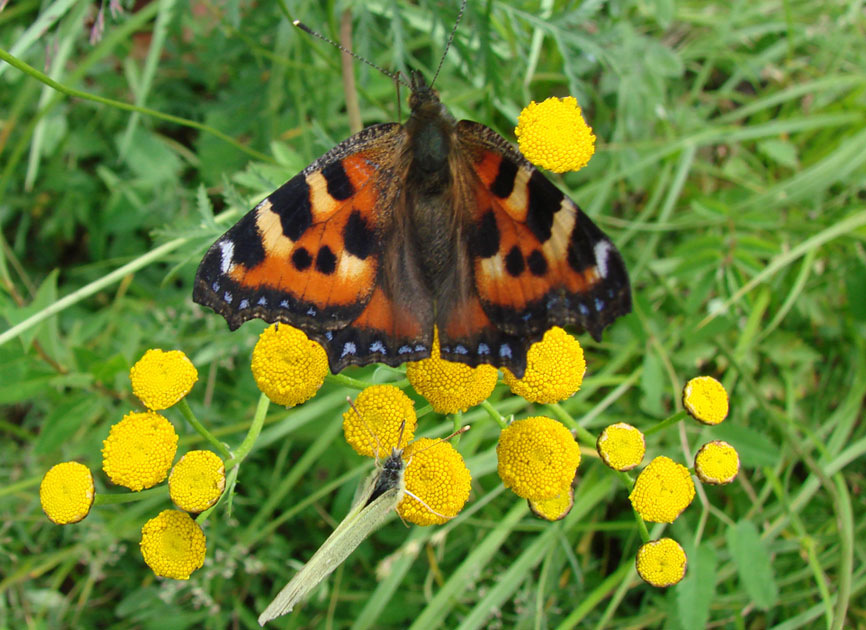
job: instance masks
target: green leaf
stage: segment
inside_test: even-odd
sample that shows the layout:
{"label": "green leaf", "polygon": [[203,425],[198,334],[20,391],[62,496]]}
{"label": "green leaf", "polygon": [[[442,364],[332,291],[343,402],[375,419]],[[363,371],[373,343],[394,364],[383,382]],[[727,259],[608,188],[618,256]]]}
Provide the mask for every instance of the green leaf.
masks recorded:
{"label": "green leaf", "polygon": [[760,608],[768,610],[778,602],[778,588],[776,584],[770,554],[761,538],[757,528],[754,523],[748,520],[742,520],[734,527],[726,530],[726,537],[728,549],[737,567],[741,582],[754,603]]}
{"label": "green leaf", "polygon": [[788,168],[796,168],[800,165],[795,148],[791,143],[778,139],[771,138],[758,142],[757,145],[758,152],[768,159]]}
{"label": "green leaf", "polygon": [[688,560],[686,577],[676,587],[677,612],[683,630],[690,630],[698,628],[706,628],[710,615],[710,607],[715,595],[716,571],[717,561],[715,552],[711,545],[706,543],[695,549],[686,548]]}

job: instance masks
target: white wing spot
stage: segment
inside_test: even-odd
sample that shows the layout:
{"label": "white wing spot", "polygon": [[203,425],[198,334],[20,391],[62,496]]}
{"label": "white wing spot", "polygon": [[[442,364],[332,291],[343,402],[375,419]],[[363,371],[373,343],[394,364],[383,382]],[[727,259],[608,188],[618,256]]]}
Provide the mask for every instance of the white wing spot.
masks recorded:
{"label": "white wing spot", "polygon": [[222,274],[227,274],[231,268],[233,264],[234,243],[229,240],[219,241],[219,245],[221,252],[221,264],[220,266]]}
{"label": "white wing spot", "polygon": [[607,277],[608,269],[608,259],[612,246],[610,242],[606,240],[601,240],[594,245],[594,254],[596,261],[596,265],[599,275],[603,278]]}

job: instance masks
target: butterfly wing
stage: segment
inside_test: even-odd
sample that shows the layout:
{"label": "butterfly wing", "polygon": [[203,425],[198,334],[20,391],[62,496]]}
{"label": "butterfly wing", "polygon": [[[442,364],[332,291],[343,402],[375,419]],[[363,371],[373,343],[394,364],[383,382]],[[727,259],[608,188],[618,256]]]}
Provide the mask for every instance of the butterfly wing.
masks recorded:
{"label": "butterfly wing", "polygon": [[260,626],[277,617],[292,611],[293,607],[304,598],[331,573],[374,531],[382,524],[401,499],[404,491],[403,478],[404,467],[398,453],[400,463],[398,476],[383,475],[385,468],[378,469],[368,477],[348,514],[311,558],[279,593],[257,619]]}
{"label": "butterfly wing", "polygon": [[[371,126],[336,146],[266,198],[210,247],[197,271],[193,299],[223,315],[232,330],[251,318],[287,323],[301,329],[324,346],[328,354],[331,370],[335,373],[347,365],[382,361],[395,366],[411,356],[420,340],[428,339],[432,321],[432,310],[412,307],[396,298],[381,279],[389,263],[382,258],[390,240],[399,238],[394,227],[394,208],[401,198],[401,183],[406,176],[402,156],[407,140],[405,128],[397,122]],[[420,291],[422,287],[409,287],[409,293]]]}
{"label": "butterfly wing", "polygon": [[437,314],[443,358],[471,363],[490,362],[508,367],[518,376],[524,374],[526,349],[554,325],[571,325],[589,332],[598,341],[603,329],[618,317],[632,310],[628,275],[621,256],[612,243],[575,204],[537,170],[512,145],[494,131],[478,123],[464,120],[456,124],[458,151],[453,152],[452,172],[460,187],[455,196],[456,212],[467,221],[465,246],[475,290],[452,308]]}

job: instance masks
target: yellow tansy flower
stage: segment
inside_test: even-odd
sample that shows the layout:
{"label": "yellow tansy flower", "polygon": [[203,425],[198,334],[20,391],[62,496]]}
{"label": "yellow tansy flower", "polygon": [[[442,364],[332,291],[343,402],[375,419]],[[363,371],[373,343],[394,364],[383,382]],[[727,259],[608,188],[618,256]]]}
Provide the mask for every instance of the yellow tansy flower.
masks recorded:
{"label": "yellow tansy flower", "polygon": [[166,477],[176,453],[178,437],[171,423],[164,417],[152,411],[129,413],[119,422],[112,426],[108,437],[103,443],[103,470],[112,482],[136,491],[151,487],[163,481]]}
{"label": "yellow tansy flower", "polygon": [[615,470],[622,471],[628,471],[639,465],[644,456],[646,448],[644,436],[638,429],[626,423],[616,423],[605,428],[599,437],[596,445],[599,455],[606,465]]}
{"label": "yellow tansy flower", "polygon": [[694,465],[696,474],[702,482],[717,485],[729,484],[737,477],[739,470],[739,457],[735,448],[726,442],[722,441],[712,441],[702,446],[696,454]]}
{"label": "yellow tansy flower", "polygon": [[273,324],[262,332],[255,346],[252,357],[251,368],[258,387],[275,404],[291,407],[307,401],[317,393],[328,373],[328,362],[326,353],[319,343],[309,339],[303,331],[286,324]]}
{"label": "yellow tansy flower", "polygon": [[635,510],[647,522],[672,523],[692,501],[695,494],[694,484],[687,468],[664,456],[654,458],[639,474],[629,498]]}
{"label": "yellow tansy flower", "polygon": [[489,365],[483,365],[473,368],[461,363],[447,361],[440,358],[440,348],[438,330],[434,328],[434,340],[430,358],[407,364],[406,375],[415,390],[428,401],[437,413],[446,414],[456,413],[478,404],[490,396],[498,379],[498,369]]}
{"label": "yellow tansy flower", "polygon": [[636,557],[636,568],[639,575],[644,581],[653,586],[660,587],[668,587],[680,582],[685,575],[687,564],[687,560],[685,552],[675,540],[668,538],[663,538],[658,540],[646,543],[639,548]]}
{"label": "yellow tansy flower", "polygon": [[578,170],[587,164],[594,152],[595,137],[591,129],[586,123],[575,98],[570,96],[561,99],[552,96],[539,104],[533,101],[521,112],[515,132],[518,139],[519,149],[528,160],[538,166],[559,173]]}
{"label": "yellow tansy flower", "polygon": [[154,518],[147,521],[143,527],[140,548],[145,562],[157,576],[180,580],[187,580],[193,572],[203,565],[206,552],[206,538],[200,526],[192,519],[188,513],[176,510],[164,510]]}
{"label": "yellow tansy flower", "polygon": [[558,496],[551,499],[527,500],[531,511],[540,518],[550,521],[555,521],[563,519],[571,510],[574,504],[574,486],[569,484],[568,488],[561,492]]}
{"label": "yellow tansy flower", "polygon": [[172,470],[168,480],[170,497],[176,506],[185,511],[195,513],[201,512],[215,504],[225,489],[225,467],[221,458],[211,451],[205,450],[194,450],[185,454],[177,463]]}
{"label": "yellow tansy flower", "polygon": [[357,453],[367,456],[387,457],[393,448],[404,448],[413,438],[417,423],[413,401],[396,386],[387,384],[367,387],[357,397],[354,406],[343,413],[343,427],[345,439]]}
{"label": "yellow tansy flower", "polygon": [[40,500],[43,511],[50,520],[56,524],[61,525],[79,522],[88,515],[94,500],[94,483],[90,468],[80,463],[71,461],[58,464],[49,469],[44,476],[40,485]]}
{"label": "yellow tansy flower", "polygon": [[504,380],[514,394],[518,395],[530,402],[550,404],[561,401],[571,396],[580,388],[586,368],[583,351],[578,341],[561,327],[554,327],[546,332],[542,340],[532,345],[527,354],[527,367],[522,379],[517,379],[507,368],[503,369]]}
{"label": "yellow tansy flower", "polygon": [[726,417],[728,413],[728,395],[722,384],[711,376],[701,376],[692,379],[687,383],[683,391],[683,404],[688,413],[700,422],[710,425],[720,424]]}
{"label": "yellow tansy flower", "polygon": [[516,421],[502,431],[497,445],[498,473],[504,484],[519,496],[533,500],[552,499],[558,496],[571,484],[580,461],[580,448],[571,433],[564,425],[550,418],[538,416]]}
{"label": "yellow tansy flower", "polygon": [[422,438],[411,443],[404,451],[403,458],[408,464],[405,470],[404,477],[406,490],[422,500],[426,506],[408,494],[404,495],[397,507],[398,514],[405,520],[423,526],[444,523],[458,514],[468,499],[471,487],[471,476],[460,453],[447,441],[426,438]]}
{"label": "yellow tansy flower", "polygon": [[179,350],[165,352],[159,349],[149,349],[130,370],[130,378],[134,395],[140,399],[146,407],[152,410],[161,410],[170,407],[187,395],[198,378],[197,370],[187,356]]}

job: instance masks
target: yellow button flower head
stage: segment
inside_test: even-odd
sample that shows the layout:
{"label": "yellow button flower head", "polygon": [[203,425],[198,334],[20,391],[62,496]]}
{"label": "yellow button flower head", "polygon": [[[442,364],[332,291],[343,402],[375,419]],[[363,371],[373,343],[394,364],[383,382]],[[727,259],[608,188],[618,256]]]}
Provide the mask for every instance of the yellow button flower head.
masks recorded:
{"label": "yellow button flower head", "polygon": [[695,487],[687,468],[664,456],[660,456],[653,459],[647,467],[642,470],[637,479],[629,498],[634,508],[645,521],[660,523],[672,523],[692,501],[695,494]]}
{"label": "yellow button flower head", "polygon": [[551,499],[527,500],[531,511],[538,517],[550,521],[555,521],[563,519],[570,511],[574,504],[574,488],[572,484],[559,495]]}
{"label": "yellow button flower head", "polygon": [[683,391],[683,404],[688,413],[700,422],[710,425],[720,424],[726,417],[728,413],[728,395],[722,384],[711,376],[701,376],[692,379],[687,383]]}
{"label": "yellow button flower head", "polygon": [[603,430],[597,441],[596,447],[601,458],[608,467],[619,471],[628,471],[639,465],[644,456],[646,448],[644,436],[638,429],[626,423],[617,423],[608,426]]}
{"label": "yellow button flower head", "polygon": [[503,369],[504,379],[513,393],[518,395],[531,402],[548,404],[561,401],[571,396],[580,388],[586,368],[583,351],[578,341],[560,327],[554,327],[546,332],[542,340],[532,345],[527,354],[527,367],[522,379],[517,379],[507,368]]}
{"label": "yellow button flower head", "polygon": [[408,445],[403,454],[403,458],[408,464],[405,470],[404,478],[406,489],[424,502],[426,506],[406,493],[397,507],[398,514],[405,520],[422,526],[445,523],[462,509],[470,495],[471,476],[460,453],[447,441],[425,438],[421,438]]}
{"label": "yellow button flower head", "polygon": [[675,540],[668,538],[664,538],[646,543],[639,548],[636,557],[636,568],[639,575],[644,581],[653,586],[660,587],[666,587],[671,586],[681,581],[685,574],[687,566],[687,560],[684,550]]}
{"label": "yellow button flower head", "polygon": [[180,580],[187,580],[193,572],[203,565],[206,552],[206,538],[200,526],[185,512],[174,510],[164,510],[154,518],[147,521],[143,527],[140,547],[145,562],[157,576]]}
{"label": "yellow button flower head", "polygon": [[594,152],[595,135],[582,117],[581,110],[574,97],[569,96],[562,99],[551,97],[539,104],[533,101],[521,112],[515,132],[518,139],[519,149],[529,161],[538,166],[559,173],[578,170],[587,164]]}
{"label": "yellow button flower head", "polygon": [[[366,388],[357,397],[354,408],[350,407],[343,415],[343,427],[345,439],[357,453],[367,456],[387,457],[393,448],[404,448],[413,439],[417,421],[413,402],[407,395],[394,385],[375,385]],[[398,444],[402,429],[402,438]]]}
{"label": "yellow button flower head", "polygon": [[197,370],[187,356],[179,350],[165,352],[159,349],[149,349],[130,370],[130,378],[134,395],[140,399],[146,407],[152,410],[161,410],[170,407],[187,395],[198,378]]}
{"label": "yellow button flower head", "polygon": [[129,413],[119,422],[112,426],[108,437],[103,443],[103,470],[112,482],[136,491],[151,487],[163,481],[166,477],[176,453],[178,437],[171,423],[164,417],[152,411]]}
{"label": "yellow button flower head", "polygon": [[502,431],[497,445],[498,473],[504,484],[520,497],[537,500],[557,497],[570,486],[580,461],[580,448],[571,433],[564,425],[550,418],[538,416],[516,421]]}
{"label": "yellow button flower head", "polygon": [[211,451],[205,450],[194,450],[185,454],[173,468],[168,480],[170,497],[176,506],[185,511],[195,513],[201,512],[215,504],[225,489],[225,467],[221,458]]}
{"label": "yellow button flower head", "polygon": [[291,407],[307,401],[317,393],[328,373],[328,365],[327,354],[320,344],[308,338],[304,332],[286,324],[273,324],[262,332],[253,352],[251,367],[257,386],[275,404]]}
{"label": "yellow button flower head", "polygon": [[702,482],[717,485],[731,484],[739,473],[739,457],[735,448],[726,442],[722,441],[712,441],[702,446],[696,454],[694,466],[696,474]]}
{"label": "yellow button flower head", "polygon": [[40,485],[40,500],[42,508],[49,519],[56,524],[61,525],[69,524],[78,522],[87,516],[92,506],[94,497],[94,484],[92,474],[88,467],[78,462],[71,461],[58,464],[49,469],[44,476]]}
{"label": "yellow button flower head", "polygon": [[464,411],[488,398],[492,392],[498,379],[498,370],[490,365],[483,365],[473,368],[461,363],[447,361],[440,359],[440,350],[438,329],[434,328],[434,340],[430,358],[407,364],[406,375],[413,388],[429,402],[437,413],[448,414]]}

